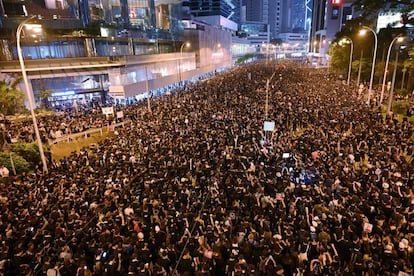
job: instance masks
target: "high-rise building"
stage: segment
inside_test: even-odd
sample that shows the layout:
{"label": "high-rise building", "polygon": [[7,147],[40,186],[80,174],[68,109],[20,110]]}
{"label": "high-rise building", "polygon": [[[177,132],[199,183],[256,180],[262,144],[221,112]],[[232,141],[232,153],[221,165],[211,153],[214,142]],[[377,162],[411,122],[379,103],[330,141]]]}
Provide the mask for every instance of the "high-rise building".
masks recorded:
{"label": "high-rise building", "polygon": [[310,27],[310,19],[311,17],[309,4],[310,0],[291,0],[290,3],[290,28],[292,32],[297,33],[304,33],[308,31]]}
{"label": "high-rise building", "polygon": [[305,37],[307,38],[311,23],[311,16],[312,10],[310,6],[312,0],[271,0],[275,2],[276,7],[275,12],[275,20],[271,22],[274,26],[271,25],[272,35],[275,37],[284,39],[288,37],[299,37],[297,34],[302,34],[300,37]]}
{"label": "high-rise building", "polygon": [[[17,53],[21,50],[26,69],[29,86],[20,89],[35,96],[46,90],[52,90],[50,104],[57,106],[63,102],[86,101],[98,98],[104,99],[108,96],[119,99],[142,96],[150,89],[154,90],[231,65],[231,32],[204,23],[184,19],[191,19],[182,5],[182,0],[24,0],[16,2],[15,0],[0,0],[0,78],[16,78],[22,73]],[[228,10],[232,1],[223,1],[222,10],[227,17],[219,16],[220,20],[234,22],[227,18],[237,17],[238,11],[234,5],[234,14]],[[25,28],[34,25],[29,23],[36,23],[36,30]],[[183,41],[189,42],[190,46],[185,47]],[[16,37],[20,39],[21,43],[18,47]]]}
{"label": "high-rise building", "polygon": [[243,21],[265,22],[267,23],[268,21],[268,11],[269,13],[268,4],[269,0],[243,0],[242,3],[242,8],[244,11]]}
{"label": "high-rise building", "polygon": [[340,31],[347,21],[350,20],[357,15],[352,5],[355,0],[313,0],[312,17],[312,24],[309,41],[309,47],[310,51],[314,56],[319,58],[323,64],[329,48],[330,43],[335,37],[336,33]]}
{"label": "high-rise building", "polygon": [[196,19],[207,23],[215,26],[219,26],[233,31],[237,31],[238,24],[240,20],[240,0],[184,0],[182,3],[184,7],[188,7],[189,11]]}
{"label": "high-rise building", "polygon": [[[177,0],[81,0],[77,1],[65,0],[59,0],[55,1],[49,0],[23,1],[17,2],[13,0],[1,0],[0,10],[0,14],[8,17],[21,16],[26,16],[32,14],[39,15],[46,19],[48,18],[59,19],[65,18],[67,24],[68,20],[72,21],[70,27],[74,27],[74,22],[78,22],[84,27],[88,27],[96,23],[103,24],[101,23],[109,24],[118,28],[132,28],[138,30],[150,30],[158,28],[163,29],[177,29],[178,23],[177,18],[181,18],[181,1]],[[57,29],[61,27],[58,21],[55,21]],[[8,20],[4,17],[0,24],[4,22]]]}
{"label": "high-rise building", "polygon": [[241,4],[241,17],[239,29],[241,35],[246,36],[249,41],[251,45],[257,45],[268,42],[270,38],[269,25],[269,0],[243,0]]}

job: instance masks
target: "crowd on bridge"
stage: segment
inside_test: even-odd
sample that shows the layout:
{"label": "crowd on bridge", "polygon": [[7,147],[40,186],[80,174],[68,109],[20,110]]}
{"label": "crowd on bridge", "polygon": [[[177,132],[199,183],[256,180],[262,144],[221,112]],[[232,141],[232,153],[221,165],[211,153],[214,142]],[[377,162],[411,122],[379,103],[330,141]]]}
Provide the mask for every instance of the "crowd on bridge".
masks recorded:
{"label": "crowd on bridge", "polygon": [[[0,184],[0,272],[7,275],[412,275],[414,239],[413,149],[413,126],[408,120],[398,121],[392,114],[384,117],[379,109],[367,106],[357,91],[317,71],[253,64],[228,71],[206,81],[192,84],[154,99],[149,113],[144,103],[123,107],[124,115],[133,122],[102,142],[63,159],[47,173],[12,175]],[[77,121],[89,124],[96,114],[84,114]],[[269,81],[267,117],[265,119],[266,83],[276,70],[275,76]],[[276,122],[274,130],[264,131],[264,121]],[[45,120],[44,125],[56,124]]]}

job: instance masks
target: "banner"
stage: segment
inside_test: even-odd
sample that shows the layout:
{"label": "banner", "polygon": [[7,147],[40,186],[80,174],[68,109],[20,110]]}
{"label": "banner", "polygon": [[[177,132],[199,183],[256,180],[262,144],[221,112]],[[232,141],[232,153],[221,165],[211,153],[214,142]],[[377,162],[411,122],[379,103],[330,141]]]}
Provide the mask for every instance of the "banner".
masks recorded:
{"label": "banner", "polygon": [[118,119],[125,117],[124,116],[123,111],[118,111],[116,114]]}

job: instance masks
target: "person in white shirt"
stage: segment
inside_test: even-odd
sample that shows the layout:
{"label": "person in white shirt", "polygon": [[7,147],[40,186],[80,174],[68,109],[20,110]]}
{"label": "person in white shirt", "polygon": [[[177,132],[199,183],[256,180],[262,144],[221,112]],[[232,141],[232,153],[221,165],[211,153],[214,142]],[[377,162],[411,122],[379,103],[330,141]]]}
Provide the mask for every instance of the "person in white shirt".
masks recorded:
{"label": "person in white shirt", "polygon": [[0,176],[3,178],[8,178],[9,176],[9,170],[3,165],[1,165],[0,168]]}

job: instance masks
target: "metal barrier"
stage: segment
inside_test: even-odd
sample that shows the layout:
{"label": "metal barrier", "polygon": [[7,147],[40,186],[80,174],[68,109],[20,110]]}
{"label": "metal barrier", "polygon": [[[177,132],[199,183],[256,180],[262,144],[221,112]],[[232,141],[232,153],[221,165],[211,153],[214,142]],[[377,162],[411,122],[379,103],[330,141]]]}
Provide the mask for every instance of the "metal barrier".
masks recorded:
{"label": "metal barrier", "polygon": [[[104,127],[90,129],[82,132],[71,134],[65,135],[61,137],[50,140],[49,144],[57,144],[61,142],[69,142],[72,140],[82,137],[87,138],[91,134],[98,133],[98,131],[102,137],[103,133],[103,130],[105,126],[102,126]],[[107,125],[106,127],[111,127],[114,129],[111,131],[115,131],[115,127],[116,128],[120,126],[124,127],[125,123],[129,123],[133,122],[131,120],[127,120],[122,122],[111,125]]]}

